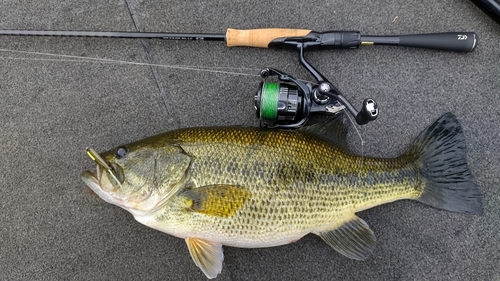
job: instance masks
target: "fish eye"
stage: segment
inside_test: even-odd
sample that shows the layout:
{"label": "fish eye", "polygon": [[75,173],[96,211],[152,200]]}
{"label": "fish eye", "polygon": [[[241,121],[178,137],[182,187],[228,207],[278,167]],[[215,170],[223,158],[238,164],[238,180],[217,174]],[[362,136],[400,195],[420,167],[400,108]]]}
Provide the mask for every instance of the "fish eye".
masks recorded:
{"label": "fish eye", "polygon": [[127,148],[123,147],[119,147],[116,151],[115,154],[118,159],[124,158],[128,151]]}

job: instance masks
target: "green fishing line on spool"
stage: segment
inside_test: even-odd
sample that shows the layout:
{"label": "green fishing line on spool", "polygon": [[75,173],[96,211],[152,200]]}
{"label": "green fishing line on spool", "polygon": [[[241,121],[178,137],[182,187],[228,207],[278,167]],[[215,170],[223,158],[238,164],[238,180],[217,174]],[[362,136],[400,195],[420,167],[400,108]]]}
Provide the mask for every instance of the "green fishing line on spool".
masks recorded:
{"label": "green fishing line on spool", "polygon": [[278,110],[279,88],[279,83],[272,83],[267,82],[263,83],[261,99],[261,105],[260,112],[261,118],[266,119],[273,120],[277,119]]}

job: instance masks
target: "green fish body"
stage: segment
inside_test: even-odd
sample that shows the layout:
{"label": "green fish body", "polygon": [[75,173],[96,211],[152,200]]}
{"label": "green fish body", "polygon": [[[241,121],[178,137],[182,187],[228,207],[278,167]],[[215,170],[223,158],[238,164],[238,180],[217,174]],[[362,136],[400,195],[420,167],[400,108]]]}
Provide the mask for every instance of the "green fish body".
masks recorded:
{"label": "green fish body", "polygon": [[89,155],[98,163],[96,173],[84,172],[82,178],[101,198],[131,212],[138,221],[150,227],[184,239],[194,261],[210,279],[221,273],[223,257],[222,245],[237,247],[270,247],[291,243],[310,233],[318,235],[328,244],[340,253],[350,258],[362,260],[370,256],[375,244],[375,236],[367,224],[355,213],[375,206],[401,199],[413,199],[444,210],[478,214],[482,212],[481,194],[473,177],[467,168],[465,141],[460,125],[452,114],[446,114],[423,132],[403,155],[389,159],[363,157],[350,152],[346,143],[348,123],[342,113],[331,122],[318,124],[293,131],[237,127],[219,128],[191,128],[172,131],[119,147],[99,155],[89,149]]}

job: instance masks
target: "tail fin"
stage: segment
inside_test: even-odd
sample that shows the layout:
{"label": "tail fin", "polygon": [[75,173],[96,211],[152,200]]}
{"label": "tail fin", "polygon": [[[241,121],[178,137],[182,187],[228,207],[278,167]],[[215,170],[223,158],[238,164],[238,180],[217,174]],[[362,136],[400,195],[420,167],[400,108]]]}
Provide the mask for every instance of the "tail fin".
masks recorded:
{"label": "tail fin", "polygon": [[466,149],[465,138],[461,127],[455,116],[451,113],[446,113],[419,135],[410,148],[405,154],[410,157],[415,158],[420,166],[420,174],[427,181],[421,196],[417,200],[433,207],[449,211],[477,214],[482,214],[482,208],[481,193],[475,180],[468,168],[466,160]]}

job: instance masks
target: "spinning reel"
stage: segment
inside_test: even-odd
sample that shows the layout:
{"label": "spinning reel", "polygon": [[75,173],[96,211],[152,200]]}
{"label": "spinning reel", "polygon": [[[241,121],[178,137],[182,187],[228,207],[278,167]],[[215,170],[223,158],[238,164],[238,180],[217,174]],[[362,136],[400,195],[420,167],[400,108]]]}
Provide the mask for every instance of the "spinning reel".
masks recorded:
{"label": "spinning reel", "polygon": [[311,113],[330,114],[335,114],[345,108],[353,116],[358,124],[362,125],[374,120],[378,117],[379,112],[377,103],[371,98],[365,99],[359,112],[339,91],[339,90],[328,81],[324,76],[305,60],[303,53],[303,46],[298,46],[300,51],[299,56],[300,63],[312,74],[317,81],[317,84],[313,85],[309,83],[305,83],[285,73],[273,68],[267,68],[262,70],[260,74],[263,79],[276,76],[280,82],[271,82],[265,81],[260,83],[258,92],[255,98],[255,108],[262,127],[277,128],[297,128],[303,125],[308,119]]}

